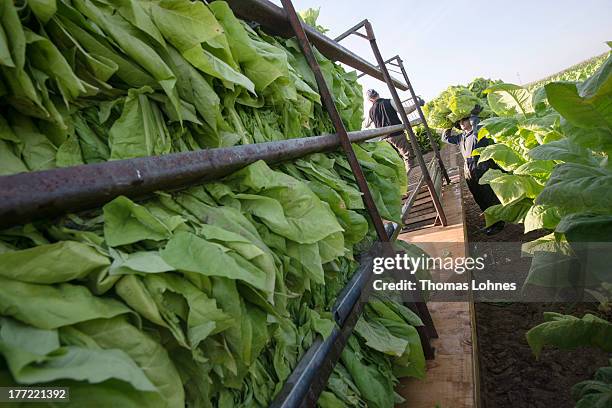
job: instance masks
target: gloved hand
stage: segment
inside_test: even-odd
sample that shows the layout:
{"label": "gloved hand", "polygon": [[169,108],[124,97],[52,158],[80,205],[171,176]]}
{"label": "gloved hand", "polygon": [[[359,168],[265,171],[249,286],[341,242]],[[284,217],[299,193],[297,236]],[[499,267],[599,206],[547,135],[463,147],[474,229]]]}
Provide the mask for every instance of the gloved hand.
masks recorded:
{"label": "gloved hand", "polygon": [[480,119],[476,114],[472,114],[469,119],[472,126],[473,131],[476,132],[477,128],[478,123],[479,125]]}
{"label": "gloved hand", "polygon": [[477,104],[471,112],[472,115],[478,115],[481,111],[482,113],[483,107]]}

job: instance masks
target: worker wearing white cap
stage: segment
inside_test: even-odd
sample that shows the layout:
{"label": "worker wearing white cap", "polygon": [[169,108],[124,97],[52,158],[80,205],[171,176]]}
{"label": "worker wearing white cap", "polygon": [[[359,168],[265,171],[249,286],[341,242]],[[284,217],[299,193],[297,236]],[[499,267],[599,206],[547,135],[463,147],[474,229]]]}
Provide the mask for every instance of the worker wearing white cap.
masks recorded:
{"label": "worker wearing white cap", "polygon": [[[366,128],[372,123],[378,128],[402,124],[397,112],[397,108],[393,100],[381,98],[376,90],[371,89],[367,91],[367,98],[372,102],[372,106],[369,111],[369,120]],[[404,131],[399,131],[389,135],[383,139],[391,144],[401,156],[404,159],[407,172],[410,168],[415,167],[415,157],[414,152]],[[408,114],[416,110],[416,103],[408,107],[403,107],[404,111]],[[423,106],[423,101],[419,98],[417,102]]]}

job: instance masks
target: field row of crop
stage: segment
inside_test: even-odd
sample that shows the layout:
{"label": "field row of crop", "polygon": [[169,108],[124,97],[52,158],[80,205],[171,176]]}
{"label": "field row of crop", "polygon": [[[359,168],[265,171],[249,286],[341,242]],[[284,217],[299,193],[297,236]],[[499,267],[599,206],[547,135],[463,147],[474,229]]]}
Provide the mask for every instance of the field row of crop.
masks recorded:
{"label": "field row of crop", "polygon": [[542,87],[548,83],[558,81],[583,81],[595,73],[595,71],[607,60],[608,53],[602,53],[602,54],[588,59],[572,66],[564,70],[528,84],[525,84],[524,87],[531,91],[535,90]]}
{"label": "field row of crop", "polygon": [[[607,53],[526,87],[511,84],[495,83],[485,90],[486,101],[464,86],[451,87],[429,105],[430,122],[439,127],[450,127],[457,118],[470,116],[476,104],[485,104],[486,117],[478,134],[478,139],[488,138],[494,143],[477,150],[479,161],[493,160],[500,168],[490,168],[480,179],[480,184],[489,184],[501,203],[485,210],[487,227],[501,221],[524,224],[524,231],[547,230],[549,234],[523,246],[523,252],[532,258],[531,267],[525,282],[526,287],[537,286],[555,290],[559,294],[575,289],[600,302],[603,310],[607,310],[612,300],[612,275],[608,266],[612,263],[612,121],[612,55]],[[527,332],[527,340],[537,357],[546,345],[561,348],[596,347],[612,353],[612,322],[588,313],[581,318],[548,312],[543,323]],[[611,367],[603,367],[597,373],[594,380],[577,384],[572,391],[579,407],[607,406],[612,388]]]}

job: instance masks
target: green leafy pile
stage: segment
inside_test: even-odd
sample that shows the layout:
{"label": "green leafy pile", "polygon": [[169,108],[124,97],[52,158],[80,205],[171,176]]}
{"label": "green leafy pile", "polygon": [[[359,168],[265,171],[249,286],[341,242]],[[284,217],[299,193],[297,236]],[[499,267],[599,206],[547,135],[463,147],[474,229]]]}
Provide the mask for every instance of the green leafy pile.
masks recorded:
{"label": "green leafy pile", "polygon": [[299,13],[300,16],[304,22],[323,34],[327,33],[330,30],[316,23],[320,14],[320,8],[310,8]]}
{"label": "green leafy pile", "polygon": [[350,407],[392,407],[399,403],[404,402],[403,398],[394,392],[394,387],[397,383],[396,377],[408,377],[425,378],[425,361],[420,342],[420,338],[414,326],[421,326],[422,322],[417,316],[398,302],[377,297],[370,301],[355,328],[356,335],[352,336],[342,353],[341,358],[330,378],[327,390],[322,393],[318,403],[321,408]]}
{"label": "green leafy pile", "polygon": [[[316,155],[285,165],[286,173],[271,169],[259,161],[218,182],[195,187],[179,193],[158,193],[156,198],[138,204],[123,196],[84,216],[69,215],[56,222],[38,222],[0,232],[0,261],[5,267],[0,273],[0,312],[3,317],[0,333],[0,350],[6,361],[2,376],[10,383],[29,384],[51,383],[71,386],[71,402],[79,406],[93,397],[102,404],[166,406],[230,406],[243,405],[267,406],[316,335],[328,336],[334,325],[328,311],[354,271],[353,248],[372,238],[354,180],[338,175],[348,173],[348,165],[341,154]],[[368,401],[368,389],[375,380],[386,389],[392,389],[396,376],[416,375],[424,369],[422,351],[413,327],[421,321],[399,303],[373,302],[374,310],[360,321],[353,349],[361,351],[345,364],[357,386],[353,393]],[[383,142],[358,151],[363,165],[375,169],[366,172],[368,179],[382,181],[404,174],[401,159]],[[389,354],[386,344],[371,339],[393,339],[404,348]],[[397,203],[389,202],[384,191],[375,190],[388,207],[399,207],[399,188]],[[106,371],[98,366],[109,359],[113,362]],[[354,367],[369,367],[366,374]],[[378,374],[386,366],[386,375]]]}
{"label": "green leafy pile", "polygon": [[483,109],[479,116],[485,118],[492,116],[492,112],[488,107],[485,90],[500,82],[482,78],[477,78],[466,86],[458,85],[449,87],[436,98],[426,103],[423,109],[429,125],[434,128],[443,129],[451,128],[459,120],[469,116],[476,106],[480,105]]}
{"label": "green leafy pile", "polygon": [[[313,75],[295,40],[278,39],[253,30],[245,23],[236,19],[225,2],[215,1],[208,6],[199,1],[165,0],[152,2],[128,1],[64,0],[36,3],[18,8],[11,2],[3,2],[1,11],[3,35],[0,45],[0,91],[4,111],[0,119],[2,174],[201,149],[294,138],[334,132],[322,107]],[[324,75],[347,127],[352,130],[360,128],[362,120],[361,90],[354,72],[346,73],[342,68],[316,53]]]}
{"label": "green leafy pile", "polygon": [[[98,209],[0,230],[0,376],[3,384],[46,384],[70,386],[70,405],[181,407],[268,406],[315,337],[329,335],[334,326],[329,310],[357,267],[354,255],[367,249],[376,237],[345,155],[339,153],[315,154],[272,168],[258,161],[223,179],[176,192],[157,192],[153,198],[137,202],[120,196]],[[225,2],[105,0],[31,1],[17,8],[12,1],[0,4],[0,90],[3,108],[0,118],[0,174],[4,174],[305,136],[334,131],[321,106],[314,78],[295,40],[279,39],[254,30],[234,16]],[[422,377],[425,365],[415,326],[422,324],[416,315],[392,299],[374,299],[367,307],[319,405],[391,407],[396,399],[391,392],[399,376]],[[401,199],[407,183],[403,162],[390,145],[380,142],[353,146],[382,217],[400,223]],[[355,76],[316,53],[346,127],[358,129],[362,121],[361,91]]]}
{"label": "green leafy pile", "polygon": [[[416,125],[418,126],[413,126],[413,130],[418,141],[419,147],[422,153],[426,153],[432,150],[431,142],[424,126],[422,125]],[[435,142],[439,147],[441,143],[441,138],[440,134],[432,130],[431,132]]]}

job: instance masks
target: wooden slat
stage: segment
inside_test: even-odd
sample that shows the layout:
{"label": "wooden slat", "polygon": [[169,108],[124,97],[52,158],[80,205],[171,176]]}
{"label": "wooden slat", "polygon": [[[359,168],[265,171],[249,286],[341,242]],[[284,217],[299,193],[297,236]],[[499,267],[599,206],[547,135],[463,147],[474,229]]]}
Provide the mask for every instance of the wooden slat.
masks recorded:
{"label": "wooden slat", "polygon": [[434,223],[432,219],[427,221],[423,221],[418,223],[407,225],[403,228],[402,233],[412,233],[416,231],[428,228],[434,227]]}
{"label": "wooden slat", "polygon": [[437,215],[438,214],[434,212],[432,213],[431,213],[412,218],[409,214],[408,220],[408,225],[414,223],[431,219],[435,219]]}
{"label": "wooden slat", "polygon": [[413,206],[416,206],[421,205],[427,203],[431,203],[433,207],[433,203],[430,196],[428,194],[427,197],[419,199],[417,198],[413,204]]}
{"label": "wooden slat", "polygon": [[416,217],[431,213],[435,215],[437,215],[435,208],[424,208],[420,209],[417,209],[413,211],[410,212],[408,220],[409,222],[411,217]]}
{"label": "wooden slat", "polygon": [[437,212],[433,209],[423,209],[421,210],[413,212],[415,213],[410,213],[408,216],[407,223],[411,223],[413,219],[415,219],[418,217],[430,214],[437,215]]}

